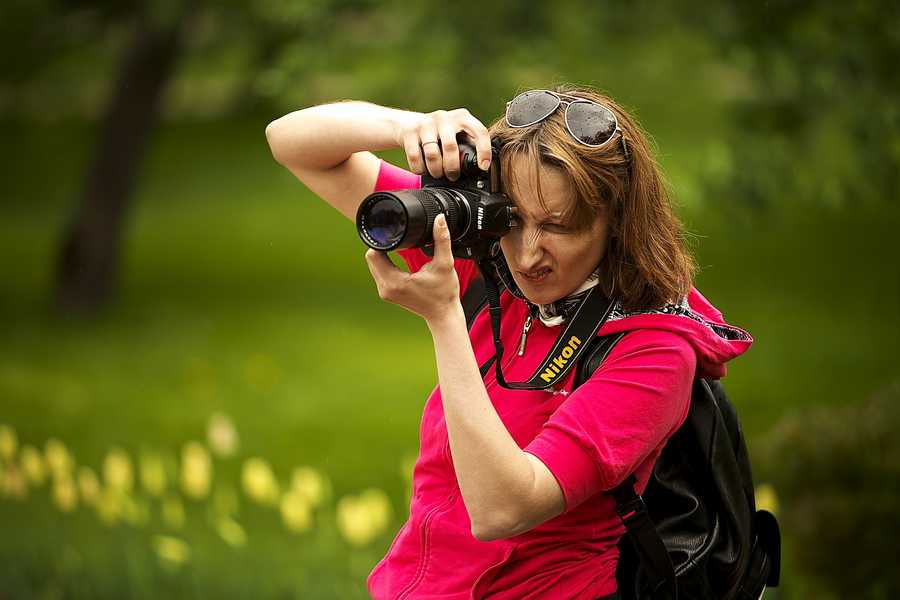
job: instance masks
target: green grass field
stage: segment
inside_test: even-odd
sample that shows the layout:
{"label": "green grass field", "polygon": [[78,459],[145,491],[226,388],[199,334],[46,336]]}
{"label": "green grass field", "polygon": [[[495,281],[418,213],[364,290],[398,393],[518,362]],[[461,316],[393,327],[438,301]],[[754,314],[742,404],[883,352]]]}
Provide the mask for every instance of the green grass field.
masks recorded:
{"label": "green grass field", "polygon": [[[5,195],[0,223],[0,422],[14,429],[19,445],[43,449],[48,438],[61,439],[77,463],[101,473],[108,450],[118,446],[134,460],[146,453],[162,457],[169,477],[168,494],[181,500],[186,516],[180,528],[165,519],[161,501],[134,485],[138,516],[109,523],[83,502],[70,513],[59,510],[49,483],[30,485],[26,499],[0,495],[0,597],[246,597],[363,598],[365,575],[382,555],[406,515],[409,461],[416,454],[420,409],[436,380],[430,336],[420,319],[378,300],[353,226],[303,188],[270,158],[260,122],[171,125],[161,130],[141,179],[124,246],[120,297],[105,315],[78,319],[55,316],[49,304],[53,259],[91,139],[83,125],[54,125],[27,131],[21,126],[4,125],[4,137],[21,140],[16,148],[3,149]],[[682,216],[698,236],[699,288],[733,322],[754,334],[755,346],[732,365],[726,385],[740,411],[752,451],[781,416],[808,406],[857,402],[897,378],[899,288],[893,243],[900,212],[828,211],[788,205],[775,215],[754,215],[701,197],[698,176],[706,147],[661,139],[664,166],[687,202]],[[313,512],[313,526],[299,534],[286,528],[277,506],[258,505],[242,491],[242,466],[248,457],[264,457],[284,488],[294,467],[311,466],[330,482],[332,495]],[[208,421],[214,413],[225,413],[235,425],[241,443],[235,456],[212,459],[212,491],[203,499],[189,500],[172,480],[185,442],[206,442]],[[389,520],[356,546],[338,524],[339,500],[370,487],[385,491],[391,503]],[[245,540],[222,534],[216,497],[234,499],[226,513],[241,527]],[[774,464],[757,467],[760,481]]]}

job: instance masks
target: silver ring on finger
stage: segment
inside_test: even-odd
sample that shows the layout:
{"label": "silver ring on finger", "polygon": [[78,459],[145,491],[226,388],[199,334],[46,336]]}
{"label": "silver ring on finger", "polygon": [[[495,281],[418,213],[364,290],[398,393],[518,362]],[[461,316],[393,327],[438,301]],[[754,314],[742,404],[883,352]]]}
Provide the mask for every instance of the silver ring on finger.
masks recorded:
{"label": "silver ring on finger", "polygon": [[421,144],[423,147],[428,144],[438,144],[438,142],[436,141],[424,141],[426,142],[422,142]]}

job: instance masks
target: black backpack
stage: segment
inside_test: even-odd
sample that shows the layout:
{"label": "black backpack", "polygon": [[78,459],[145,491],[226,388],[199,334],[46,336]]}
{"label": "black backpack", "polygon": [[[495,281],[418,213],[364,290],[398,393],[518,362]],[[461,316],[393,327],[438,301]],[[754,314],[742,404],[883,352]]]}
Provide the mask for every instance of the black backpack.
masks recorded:
{"label": "black backpack", "polygon": [[[756,508],[749,458],[736,412],[728,400],[719,381],[697,378],[694,382],[689,413],[684,423],[665,445],[655,465],[643,495],[635,494],[633,474],[609,493],[616,499],[616,511],[629,533],[619,541],[620,556],[616,574],[621,600],[694,599],[757,600],[766,586],[777,587],[780,577],[780,534],[777,521],[771,513]],[[576,368],[574,388],[588,380],[626,332],[593,338]],[[483,280],[472,281],[463,299],[469,327],[486,303]]]}

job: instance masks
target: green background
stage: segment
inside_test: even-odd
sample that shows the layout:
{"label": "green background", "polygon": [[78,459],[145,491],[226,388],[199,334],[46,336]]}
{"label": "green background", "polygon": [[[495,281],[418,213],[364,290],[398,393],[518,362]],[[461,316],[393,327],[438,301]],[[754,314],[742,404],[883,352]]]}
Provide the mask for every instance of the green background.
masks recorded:
{"label": "green background", "polygon": [[[77,204],[121,58],[136,20],[165,24],[184,18],[180,5],[12,4],[5,19],[7,55],[0,95],[0,273],[0,423],[15,431],[19,449],[61,439],[77,463],[99,471],[110,448],[162,456],[174,480],[182,447],[191,439],[205,443],[211,415],[225,413],[240,436],[236,455],[213,459],[213,489],[234,492],[245,543],[232,545],[217,533],[214,500],[183,498],[185,524],[174,529],[160,517],[161,504],[136,485],[135,496],[148,510],[141,522],[107,524],[84,502],[68,513],[53,503],[50,483],[31,485],[24,499],[0,494],[0,597],[365,597],[365,579],[407,516],[410,461],[416,456],[422,404],[436,381],[431,340],[421,319],[379,300],[353,226],[305,188],[271,158],[264,135],[265,124],[291,110],[348,97],[426,112],[465,106],[488,125],[518,90],[567,82],[595,85],[628,107],[652,136],[700,265],[697,286],[727,317],[756,338],[750,351],[730,364],[725,385],[741,416],[758,483],[773,485],[786,544],[782,587],[765,597],[827,597],[835,578],[812,555],[870,565],[868,597],[889,597],[889,548],[849,553],[836,545],[810,550],[810,488],[779,483],[804,477],[785,466],[793,452],[783,433],[790,426],[815,436],[816,411],[862,406],[871,396],[896,391],[900,294],[896,173],[900,155],[896,77],[890,65],[899,39],[895,7],[872,2],[849,9],[770,2],[755,8],[698,5],[692,11],[664,4],[524,3],[509,8],[365,2],[281,3],[272,1],[197,7],[139,172],[126,223],[115,295],[95,311],[62,311],[54,302],[55,263],[65,227]],[[241,467],[248,457],[264,457],[283,486],[295,466],[310,465],[325,476],[333,489],[305,533],[286,529],[276,507],[256,504],[241,491]],[[369,488],[383,490],[391,502],[390,520],[362,544],[351,544],[337,524],[338,501]],[[882,486],[894,527],[898,486],[895,442],[883,441],[873,451],[885,463],[867,476],[834,483],[850,507],[857,490]],[[155,546],[159,535],[177,538],[191,550],[186,562],[167,560]],[[804,450],[812,461],[830,440],[816,437]],[[839,413],[846,429],[863,415]],[[399,151],[383,157],[406,167]]]}

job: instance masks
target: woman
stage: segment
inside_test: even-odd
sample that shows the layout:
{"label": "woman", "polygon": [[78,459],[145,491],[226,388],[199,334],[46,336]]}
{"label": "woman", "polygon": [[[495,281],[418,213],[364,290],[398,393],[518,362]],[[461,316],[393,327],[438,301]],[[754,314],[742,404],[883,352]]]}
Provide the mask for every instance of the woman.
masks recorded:
{"label": "woman", "polygon": [[[633,473],[640,494],[664,443],[686,418],[694,376],[722,377],[727,361],[745,351],[753,340],[743,331],[725,324],[720,313],[692,287],[693,265],[646,140],[636,123],[611,99],[586,87],[562,87],[521,93],[489,130],[465,109],[418,114],[353,101],[314,107],[287,115],[269,125],[266,132],[274,156],[312,190],[352,220],[362,199],[373,191],[416,188],[423,173],[456,179],[460,170],[456,134],[464,131],[474,142],[482,169],[491,163],[491,139],[499,140],[503,190],[516,206],[517,226],[501,239],[501,248],[514,282],[502,296],[503,375],[508,382],[528,379],[549,351],[578,301],[596,284],[618,304],[599,335],[627,332],[593,376],[573,392],[571,374],[549,390],[510,390],[498,385],[492,369],[482,380],[479,369],[495,352],[486,311],[467,329],[460,298],[476,274],[475,264],[451,256],[449,233],[442,215],[434,223],[435,252],[432,260],[417,248],[399,251],[411,273],[398,270],[384,254],[370,249],[365,256],[381,297],[425,318],[434,342],[439,382],[424,408],[409,517],[386,554],[367,579],[373,598],[426,598],[591,599],[616,597],[617,543],[624,531],[607,492]],[[370,151],[404,147],[411,172],[379,160]]]}

